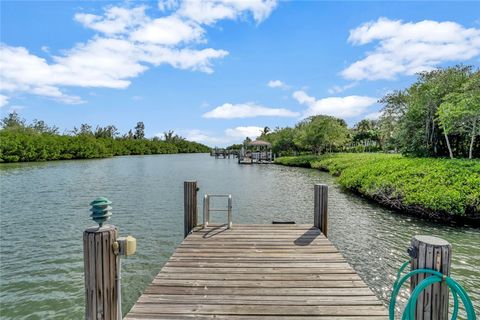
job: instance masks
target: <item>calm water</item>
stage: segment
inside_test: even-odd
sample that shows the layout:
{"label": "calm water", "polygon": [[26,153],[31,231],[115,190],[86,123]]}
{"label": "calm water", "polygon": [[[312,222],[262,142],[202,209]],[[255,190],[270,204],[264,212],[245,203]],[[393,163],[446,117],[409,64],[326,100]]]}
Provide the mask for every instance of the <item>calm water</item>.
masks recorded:
{"label": "calm water", "polygon": [[[98,196],[107,196],[113,203],[113,216],[110,222],[119,228],[122,235],[132,234],[138,239],[138,250],[136,255],[123,260],[123,308],[126,313],[183,238],[183,180],[197,179],[202,193],[231,193],[234,198],[234,223],[269,223],[273,220],[293,220],[299,223],[313,223],[313,183],[326,183],[330,185],[329,237],[379,297],[387,301],[395,271],[406,258],[404,252],[414,234],[433,234],[453,243],[453,276],[465,287],[472,297],[478,314],[480,311],[480,233],[479,229],[459,228],[437,225],[389,211],[340,189],[333,178],[327,174],[315,170],[267,165],[241,166],[234,160],[215,159],[205,155],[163,155],[155,156],[121,157],[99,160],[0,165],[1,204],[0,255],[1,262],[0,309],[1,319],[82,319],[84,307],[82,233],[85,228],[94,224],[89,219],[89,202]],[[217,221],[224,222],[220,212]]]}

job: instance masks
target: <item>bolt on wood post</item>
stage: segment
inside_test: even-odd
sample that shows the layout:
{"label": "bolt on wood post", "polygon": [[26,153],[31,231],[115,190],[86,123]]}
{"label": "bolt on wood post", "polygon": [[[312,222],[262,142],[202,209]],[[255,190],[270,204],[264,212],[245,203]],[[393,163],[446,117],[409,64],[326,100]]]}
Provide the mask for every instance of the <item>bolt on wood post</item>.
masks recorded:
{"label": "bolt on wood post", "polygon": [[327,238],[328,228],[328,186],[324,184],[316,184],[314,187],[314,226],[320,229],[320,230]]}
{"label": "bolt on wood post", "polygon": [[117,273],[118,257],[114,254],[112,246],[117,237],[117,231],[114,225],[105,225],[101,227],[92,227],[84,231],[83,236],[84,260],[85,286],[85,319],[90,320],[98,319],[107,320],[118,320],[118,302]]}
{"label": "bolt on wood post", "polygon": [[185,181],[184,184],[184,237],[186,237],[197,224],[198,215],[197,202],[197,194],[198,190],[197,185],[197,181]]}
{"label": "bolt on wood post", "polygon": [[[451,244],[444,240],[436,237],[420,235],[412,237],[411,244],[411,255],[413,255],[411,265],[411,270],[422,269],[432,269],[440,272],[448,276],[450,275],[450,270],[452,249]],[[416,306],[416,320],[448,320],[449,290],[446,281],[434,284],[428,287],[419,295]],[[416,286],[429,275],[424,273],[412,276],[410,289],[412,293]]]}

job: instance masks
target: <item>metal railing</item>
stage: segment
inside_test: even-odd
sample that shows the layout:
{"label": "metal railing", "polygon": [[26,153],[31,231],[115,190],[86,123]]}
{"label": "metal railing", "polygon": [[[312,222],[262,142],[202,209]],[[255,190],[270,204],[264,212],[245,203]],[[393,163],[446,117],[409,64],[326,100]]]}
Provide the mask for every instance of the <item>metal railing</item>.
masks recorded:
{"label": "metal railing", "polygon": [[[204,196],[203,205],[203,223],[204,227],[207,227],[209,223],[210,217],[210,212],[214,211],[223,212],[228,212],[228,228],[230,229],[232,226],[232,196],[228,194],[220,195],[222,194],[207,194]],[[210,208],[210,198],[214,198],[212,197],[221,198],[227,198],[228,200],[227,208],[226,209],[214,208]]]}

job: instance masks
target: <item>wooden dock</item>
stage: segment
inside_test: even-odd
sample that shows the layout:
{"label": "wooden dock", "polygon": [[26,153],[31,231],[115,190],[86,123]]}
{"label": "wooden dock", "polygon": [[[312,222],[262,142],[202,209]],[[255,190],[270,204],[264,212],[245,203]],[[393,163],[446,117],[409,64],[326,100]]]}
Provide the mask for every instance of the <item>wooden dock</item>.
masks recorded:
{"label": "wooden dock", "polygon": [[328,239],[322,234],[318,228],[311,225],[283,224],[234,224],[232,229],[227,229],[225,225],[210,225],[206,228],[197,227],[186,237],[125,318],[130,320],[149,319],[280,319],[388,319],[388,312],[382,303],[367,286]]}

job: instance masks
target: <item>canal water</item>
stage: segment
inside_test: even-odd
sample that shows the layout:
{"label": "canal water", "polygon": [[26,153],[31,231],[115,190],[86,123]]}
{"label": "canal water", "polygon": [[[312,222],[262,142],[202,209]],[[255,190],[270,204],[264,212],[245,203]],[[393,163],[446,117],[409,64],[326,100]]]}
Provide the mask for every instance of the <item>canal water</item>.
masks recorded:
{"label": "canal water", "polygon": [[[0,230],[0,319],[83,319],[84,310],[82,231],[95,223],[89,219],[89,203],[98,196],[106,196],[112,201],[113,215],[110,222],[118,227],[121,235],[131,234],[137,238],[137,254],[122,261],[123,311],[128,311],[183,238],[183,181],[193,179],[198,181],[201,193],[228,193],[233,195],[233,223],[269,223],[273,220],[290,220],[299,223],[313,223],[313,186],[316,182],[329,184],[329,237],[381,300],[387,301],[396,271],[407,258],[405,252],[413,235],[418,234],[436,235],[450,241],[453,246],[452,276],[465,287],[473,299],[478,314],[480,311],[480,230],[440,225],[390,211],[341,189],[331,175],[316,170],[268,165],[238,165],[235,159],[215,159],[203,154],[198,155],[163,155],[119,157],[109,159],[16,164],[4,164],[0,166],[1,207]],[[213,213],[213,220],[219,222],[227,220],[222,213]]]}

